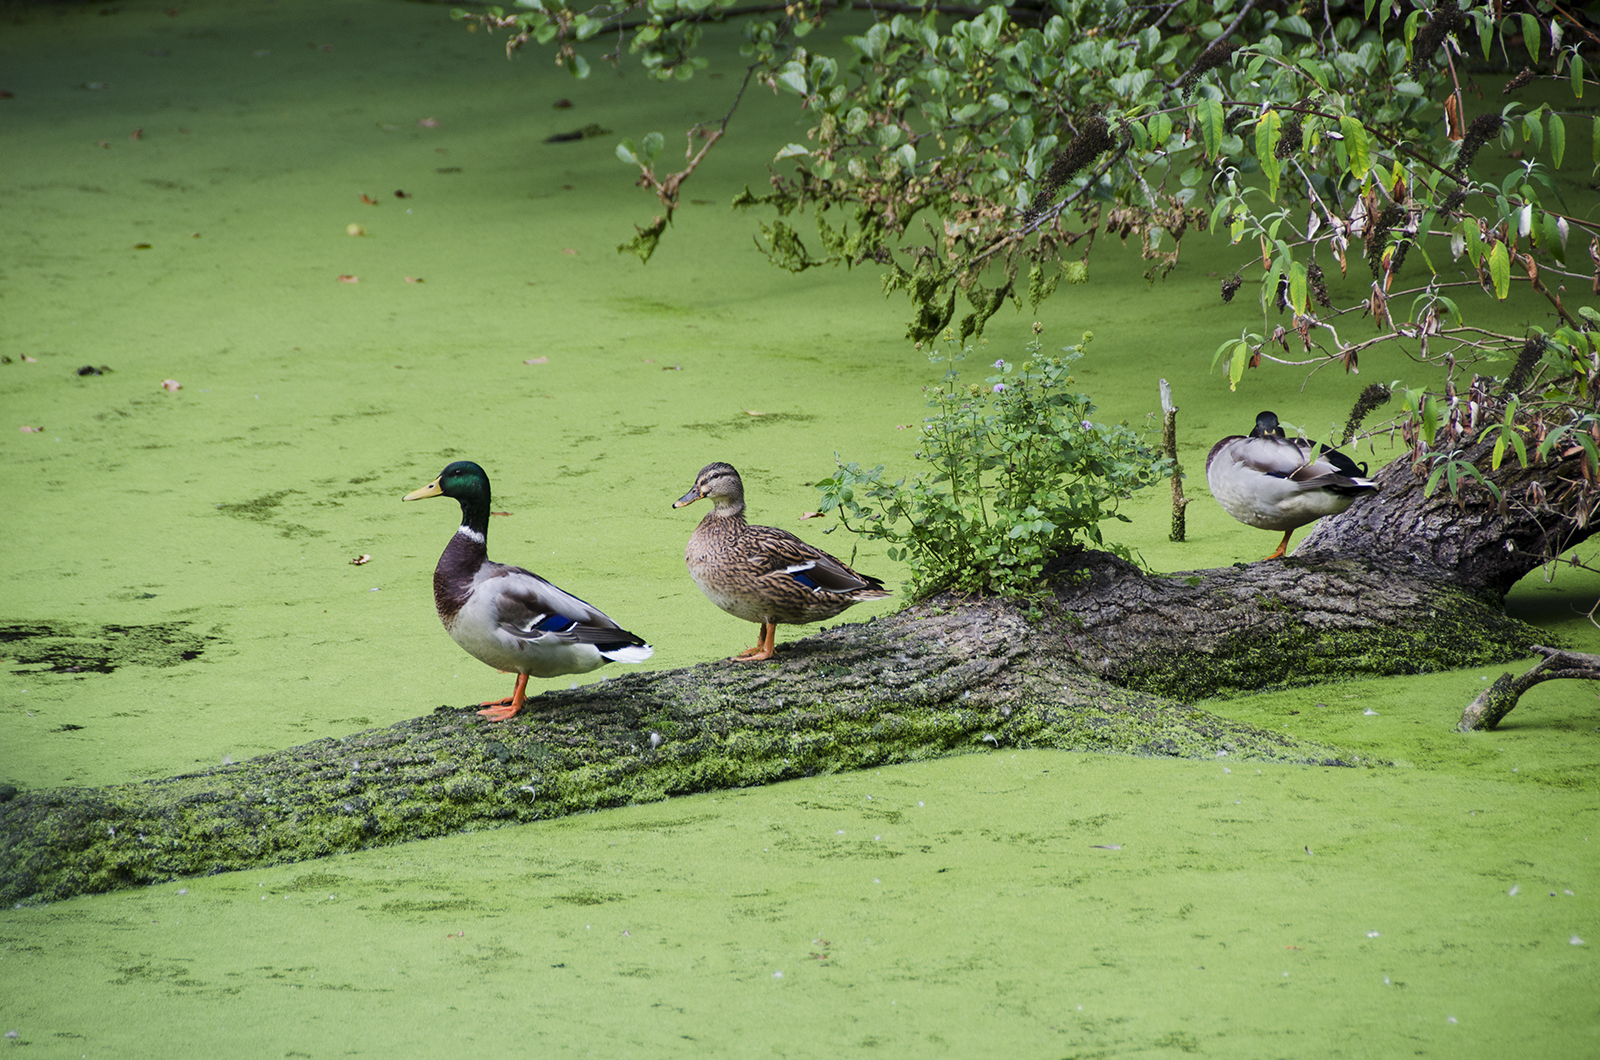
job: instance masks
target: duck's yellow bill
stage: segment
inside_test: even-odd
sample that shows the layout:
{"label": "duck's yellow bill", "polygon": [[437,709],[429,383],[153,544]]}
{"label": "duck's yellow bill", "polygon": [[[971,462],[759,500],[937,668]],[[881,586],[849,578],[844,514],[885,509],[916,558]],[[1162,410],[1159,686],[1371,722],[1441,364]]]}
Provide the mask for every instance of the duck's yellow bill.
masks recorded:
{"label": "duck's yellow bill", "polygon": [[402,501],[409,501],[428,498],[441,495],[443,492],[438,479],[436,479],[426,485],[411,492],[402,497]]}

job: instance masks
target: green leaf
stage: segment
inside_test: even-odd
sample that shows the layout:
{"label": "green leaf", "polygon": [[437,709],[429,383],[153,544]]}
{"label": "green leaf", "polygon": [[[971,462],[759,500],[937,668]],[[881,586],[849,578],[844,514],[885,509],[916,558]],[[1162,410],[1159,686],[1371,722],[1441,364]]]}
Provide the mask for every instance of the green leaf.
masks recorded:
{"label": "green leaf", "polygon": [[1148,121],[1147,126],[1155,149],[1164,148],[1172,133],[1173,125],[1170,116],[1164,113],[1160,113],[1152,116]]}
{"label": "green leaf", "polygon": [[1225,108],[1220,100],[1203,98],[1197,101],[1195,108],[1195,119],[1202,131],[1207,158],[1212,160],[1218,156],[1224,132]]}
{"label": "green leaf", "polygon": [[1538,63],[1542,32],[1542,28],[1538,19],[1530,13],[1523,12],[1520,17],[1525,45],[1533,61]]}
{"label": "green leaf", "polygon": [[637,152],[637,148],[632,140],[625,139],[617,145],[615,152],[620,161],[626,164],[633,165],[641,165]]}
{"label": "green leaf", "polygon": [[1275,201],[1282,168],[1282,163],[1274,155],[1281,138],[1281,117],[1276,110],[1268,109],[1258,120],[1256,125],[1255,148],[1260,165],[1268,181],[1269,198]]}
{"label": "green leaf", "polygon": [[1229,371],[1230,391],[1236,391],[1237,383],[1241,380],[1249,359],[1250,349],[1247,343],[1239,340],[1233,351]]}
{"label": "green leaf", "polygon": [[1291,262],[1289,273],[1291,310],[1297,314],[1303,314],[1307,312],[1309,307],[1307,301],[1308,275],[1306,264],[1298,261]]}
{"label": "green leaf", "polygon": [[1496,296],[1499,300],[1504,300],[1509,295],[1510,269],[1509,253],[1507,245],[1504,241],[1497,241],[1489,251],[1489,265]]}
{"label": "green leaf", "polygon": [[1475,218],[1469,217],[1462,221],[1462,232],[1467,252],[1471,261],[1475,268],[1480,266],[1484,250],[1480,226]]}
{"label": "green leaf", "polygon": [[1297,66],[1312,78],[1325,93],[1329,87],[1328,78],[1328,71],[1326,65],[1307,58],[1297,60]]}
{"label": "green leaf", "polygon": [[1438,425],[1438,405],[1432,394],[1428,394],[1423,397],[1422,408],[1422,438],[1431,444],[1435,437]]}
{"label": "green leaf", "polygon": [[1560,168],[1564,154],[1566,142],[1564,123],[1560,116],[1552,111],[1549,117],[1549,136],[1553,168]]}
{"label": "green leaf", "polygon": [[1582,56],[1575,52],[1572,57],[1570,68],[1570,75],[1572,91],[1576,98],[1582,98],[1584,82],[1584,66]]}
{"label": "green leaf", "polygon": [[1431,497],[1437,487],[1439,480],[1445,473],[1450,464],[1441,464],[1432,473],[1425,484],[1424,493],[1425,497]]}
{"label": "green leaf", "polygon": [[1340,128],[1343,135],[1347,156],[1348,171],[1359,181],[1364,182],[1371,168],[1371,163],[1367,131],[1359,120],[1350,116],[1340,116]]}
{"label": "green leaf", "polygon": [[806,94],[807,86],[804,68],[798,62],[790,62],[777,75],[777,81],[796,93],[802,96]]}
{"label": "green leaf", "polygon": [[1214,370],[1217,364],[1221,359],[1224,353],[1230,351],[1233,346],[1238,340],[1228,339],[1221,343],[1214,353],[1211,369]]}

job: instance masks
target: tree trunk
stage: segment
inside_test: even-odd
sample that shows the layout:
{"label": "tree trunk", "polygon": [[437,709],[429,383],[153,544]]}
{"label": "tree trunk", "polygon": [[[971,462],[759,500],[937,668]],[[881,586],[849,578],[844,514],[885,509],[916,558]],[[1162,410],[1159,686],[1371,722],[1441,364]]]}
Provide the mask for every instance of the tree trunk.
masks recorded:
{"label": "tree trunk", "polygon": [[1540,635],[1530,627],[1505,615],[1496,602],[1462,588],[1436,570],[1423,567],[1399,575],[1382,557],[1302,557],[1158,577],[1146,576],[1129,564],[1103,553],[1090,553],[1056,580],[1055,599],[1064,615],[1062,639],[1080,668],[1120,686],[1184,700],[1257,689],[1276,684],[1306,684],[1357,675],[1389,675],[1437,672],[1523,657]]}
{"label": "tree trunk", "polygon": [[1383,468],[1373,479],[1381,486],[1379,496],[1356,502],[1347,512],[1320,520],[1293,554],[1309,560],[1351,555],[1374,557],[1391,569],[1407,571],[1420,578],[1447,579],[1469,592],[1482,593],[1497,604],[1521,577],[1588,538],[1593,531],[1581,456],[1522,466],[1510,452],[1498,470],[1491,470],[1492,442],[1480,442],[1467,447],[1459,457],[1474,464],[1503,492],[1503,504],[1481,486],[1465,479],[1459,500],[1440,482],[1431,498],[1424,495],[1428,470],[1419,475],[1404,458]]}
{"label": "tree trunk", "polygon": [[710,663],[687,669],[627,675],[595,685],[536,696],[512,722],[493,723],[456,709],[188,775],[134,784],[28,792],[0,806],[0,900],[51,899],[168,879],[293,861],[413,839],[688,793],[993,748],[1040,747],[1172,756],[1357,764],[1355,757],[1210,715],[1170,699],[1353,674],[1415,673],[1523,656],[1538,634],[1444,581],[1398,577],[1372,560],[1284,561],[1155,578],[1105,554],[1087,552],[1059,571],[1058,589],[1035,619],[1004,601],[937,598],[868,624],[845,625],[782,646],[772,664]]}

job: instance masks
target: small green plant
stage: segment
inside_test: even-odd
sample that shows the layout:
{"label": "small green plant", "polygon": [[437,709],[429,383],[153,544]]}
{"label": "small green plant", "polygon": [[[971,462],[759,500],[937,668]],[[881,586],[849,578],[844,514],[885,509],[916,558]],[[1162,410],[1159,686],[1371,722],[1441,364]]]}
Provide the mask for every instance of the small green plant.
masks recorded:
{"label": "small green plant", "polygon": [[837,510],[845,527],[889,544],[889,558],[910,564],[912,597],[922,597],[943,589],[1024,597],[1039,593],[1045,564],[1088,543],[1127,556],[1125,547],[1104,543],[1099,524],[1108,517],[1128,521],[1115,510],[1121,498],[1170,474],[1170,461],[1142,442],[1132,428],[1093,423],[1090,398],[1073,390],[1070,369],[1093,337],[1087,332],[1080,343],[1046,357],[1037,338],[1027,346],[1027,359],[1017,366],[999,359],[982,386],[962,383],[957,365],[973,348],[946,356],[935,348],[929,361],[948,365],[941,384],[927,388],[930,415],[922,427],[922,446],[914,455],[932,466],[909,480],[887,481],[883,464],[865,471],[836,457],[837,473],[819,483],[822,513]]}

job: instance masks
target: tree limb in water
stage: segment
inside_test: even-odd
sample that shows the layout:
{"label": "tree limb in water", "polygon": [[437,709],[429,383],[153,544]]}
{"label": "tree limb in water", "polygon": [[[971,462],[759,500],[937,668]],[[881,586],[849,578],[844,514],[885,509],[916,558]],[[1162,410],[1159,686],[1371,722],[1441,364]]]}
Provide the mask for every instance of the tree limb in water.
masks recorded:
{"label": "tree limb in water", "polygon": [[1006,601],[937,598],[869,623],[845,625],[784,645],[770,666],[717,662],[684,669],[624,675],[598,684],[538,696],[510,723],[489,723],[469,709],[442,707],[430,715],[183,776],[105,787],[30,791],[0,806],[0,900],[56,899],[187,876],[293,862],[381,845],[697,792],[998,748],[1048,748],[1171,756],[1355,765],[1355,756],[1219,717],[1156,694],[1200,695],[1350,674],[1411,673],[1520,657],[1538,634],[1450,586],[1385,575],[1380,565],[1351,562],[1259,564],[1169,577],[1151,577],[1105,554],[1086,553],[1067,570],[1042,622]]}
{"label": "tree limb in water", "polygon": [[1458,731],[1493,730],[1516,705],[1527,690],[1544,681],[1556,679],[1600,680],[1600,655],[1569,651],[1532,644],[1530,652],[1546,655],[1544,659],[1519,677],[1505,672],[1465,708],[1457,727]]}

